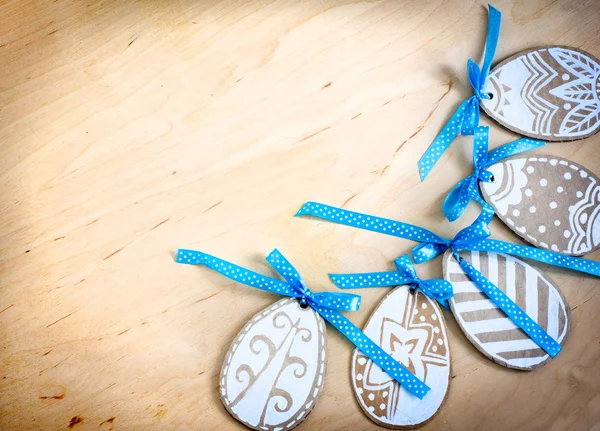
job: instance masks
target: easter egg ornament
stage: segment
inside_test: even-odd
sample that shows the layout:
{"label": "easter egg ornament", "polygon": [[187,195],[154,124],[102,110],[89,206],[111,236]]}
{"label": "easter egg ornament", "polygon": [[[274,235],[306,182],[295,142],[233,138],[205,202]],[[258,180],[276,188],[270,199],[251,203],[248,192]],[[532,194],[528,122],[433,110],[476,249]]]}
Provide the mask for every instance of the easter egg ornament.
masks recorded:
{"label": "easter egg ornament", "polygon": [[[465,272],[452,253],[448,250],[443,257],[444,278],[452,283],[454,295],[448,302],[461,329],[476,348],[493,361],[509,368],[524,370],[533,370],[541,366],[551,357],[520,328],[495,304],[485,295]],[[481,251],[463,251],[460,256],[487,278],[557,342],[564,345],[569,333],[571,317],[569,307],[561,292],[547,276],[523,261],[507,254]]]}
{"label": "easter egg ornament", "polygon": [[[297,212],[296,216],[309,216],[353,227],[411,240],[419,244],[412,249],[412,256],[415,263],[424,263],[444,254],[444,269],[446,281],[451,282],[455,296],[448,300],[457,319],[464,313],[462,327],[473,343],[496,362],[508,367],[525,370],[534,369],[559,354],[568,334],[570,323],[569,307],[559,290],[549,278],[518,258],[523,258],[600,277],[600,262],[533,247],[489,238],[491,234],[486,218],[479,217],[475,222],[456,233],[451,239],[440,236],[424,228],[394,220],[334,207],[316,202],[307,202]],[[371,274],[366,284],[388,285],[389,280],[380,281]],[[478,339],[482,325],[487,325],[484,340]],[[437,288],[431,292],[442,291]]]}
{"label": "easter egg ornament", "polygon": [[330,274],[332,281],[341,289],[397,286],[382,300],[365,325],[363,332],[432,389],[423,400],[416,399],[359,350],[353,351],[351,379],[358,403],[369,419],[382,426],[394,429],[413,429],[430,421],[440,408],[447,395],[450,376],[450,355],[447,331],[443,315],[436,300],[443,304],[452,294],[452,285],[444,280],[420,280],[407,254],[395,260],[397,271],[378,273],[352,274]]}
{"label": "easter egg ornament", "polygon": [[534,155],[528,156],[521,155],[505,159],[486,168],[495,180],[486,182],[480,181],[479,185],[484,200],[492,206],[500,219],[512,230],[526,241],[538,247],[574,256],[580,256],[597,250],[600,246],[600,179],[589,170],[573,162],[555,156]]}
{"label": "easter egg ornament", "polygon": [[482,109],[492,118],[505,127],[522,135],[537,139],[552,141],[569,141],[583,139],[600,131],[600,61],[590,54],[579,49],[561,46],[548,46],[525,50],[503,61],[492,69],[482,91],[490,96],[480,100]]}
{"label": "easter egg ornament", "polygon": [[450,355],[446,328],[440,308],[436,302],[418,291],[412,291],[402,286],[394,289],[385,297],[371,316],[363,330],[366,335],[375,340],[391,355],[431,388],[431,392],[422,401],[411,395],[356,348],[352,360],[352,384],[360,406],[368,417],[375,422],[385,427],[399,429],[412,428],[423,425],[430,420],[439,409],[446,396],[449,384],[450,372]]}
{"label": "easter egg ornament", "polygon": [[250,428],[258,430],[289,430],[300,424],[313,408],[323,388],[326,364],[326,337],[323,319],[310,307],[302,308],[296,299],[286,298],[279,301],[253,317],[238,334],[227,352],[220,376],[220,393],[223,404],[232,416]]}
{"label": "easter egg ornament", "polygon": [[467,66],[469,81],[473,89],[473,95],[461,104],[418,162],[420,176],[423,181],[444,153],[459,134],[464,136],[473,135],[475,128],[479,126],[480,109],[501,125],[526,137],[546,141],[570,141],[583,139],[600,131],[600,61],[592,55],[579,49],[561,46],[547,46],[525,50],[490,68],[499,42],[501,13],[489,4],[488,29],[484,60],[481,67],[470,59]]}
{"label": "easter egg ornament", "polygon": [[177,263],[205,266],[233,280],[258,289],[287,296],[251,318],[232,343],[226,355],[219,379],[220,396],[228,412],[237,420],[252,429],[266,431],[285,431],[293,429],[305,419],[314,407],[323,387],[327,360],[325,326],[325,319],[350,341],[390,379],[400,385],[408,398],[413,397],[419,402],[432,390],[411,371],[396,360],[344,316],[339,311],[354,311],[360,308],[360,295],[336,292],[313,292],[307,288],[297,271],[277,249],[267,255],[267,261],[285,280],[268,277],[199,251],[179,249],[176,255]]}

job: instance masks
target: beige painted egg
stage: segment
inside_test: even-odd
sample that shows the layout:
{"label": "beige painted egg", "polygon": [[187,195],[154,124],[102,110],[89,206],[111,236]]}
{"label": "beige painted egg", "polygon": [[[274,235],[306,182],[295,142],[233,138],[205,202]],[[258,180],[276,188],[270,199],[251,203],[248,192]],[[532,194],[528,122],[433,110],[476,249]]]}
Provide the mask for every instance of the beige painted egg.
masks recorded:
{"label": "beige painted egg", "polygon": [[560,46],[547,46],[522,51],[500,63],[492,69],[483,90],[491,95],[491,99],[482,99],[481,106],[487,114],[502,125],[522,135],[548,141],[571,141],[589,137],[600,130],[600,61],[592,55],[579,49]]}
{"label": "beige painted egg", "polygon": [[226,408],[232,416],[248,427],[256,430],[275,431],[286,431],[292,429],[301,423],[312,410],[323,388],[326,365],[326,336],[324,320],[311,307],[301,308],[297,300],[292,298],[287,298],[279,301],[253,317],[243,328],[232,343],[226,355],[220,376],[220,396]]}
{"label": "beige painted egg", "polygon": [[355,349],[352,361],[352,384],[359,404],[366,415],[377,424],[390,428],[413,428],[429,421],[439,409],[447,394],[450,374],[450,356],[446,326],[441,310],[436,302],[419,292],[412,293],[405,285],[396,288],[385,297],[371,316],[363,331],[370,338],[395,359],[432,389],[422,400],[411,394],[360,351]]}
{"label": "beige painted egg", "polygon": [[[452,283],[454,294],[449,303],[458,324],[472,344],[486,356],[501,365],[511,368],[523,370],[532,370],[541,366],[551,357],[542,349],[478,288],[468,277],[450,252],[446,252],[443,258],[444,278]],[[503,253],[475,251],[461,251],[460,255],[501,290],[537,323],[543,329],[560,344],[564,345],[569,333],[571,317],[568,304],[560,291],[549,278],[533,267],[521,260]]]}
{"label": "beige painted egg", "polygon": [[526,241],[538,247],[578,257],[600,248],[600,186],[598,177],[589,170],[580,165],[558,157],[539,155],[518,155],[504,160],[487,168],[494,175],[494,182],[479,182],[483,197],[494,209],[499,218],[511,229]]}

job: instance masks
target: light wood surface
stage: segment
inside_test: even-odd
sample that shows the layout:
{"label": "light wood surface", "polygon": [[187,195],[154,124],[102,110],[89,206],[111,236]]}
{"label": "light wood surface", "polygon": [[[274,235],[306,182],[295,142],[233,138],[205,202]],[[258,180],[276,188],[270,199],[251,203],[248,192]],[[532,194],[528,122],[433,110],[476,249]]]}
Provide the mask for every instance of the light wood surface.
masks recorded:
{"label": "light wood surface", "polygon": [[[454,226],[443,219],[440,206],[449,187],[469,172],[471,139],[460,137],[424,184],[418,180],[417,160],[460,101],[472,94],[466,77],[466,60],[481,58],[486,30],[486,2],[436,1],[152,1],[9,1],[0,4],[0,268],[0,430],[235,430],[243,427],[228,415],[218,398],[217,379],[227,346],[250,317],[280,298],[233,283],[204,268],[175,265],[172,255],[177,247],[200,249],[261,272],[272,275],[263,258],[276,246],[286,254],[314,290],[333,290],[327,272],[390,270],[393,258],[410,250],[411,242],[312,220],[291,217],[306,199],[420,224],[449,236],[476,216],[475,206]],[[447,402],[426,429],[465,430],[600,430],[600,287],[598,279],[536,264],[561,287],[572,309],[572,332],[562,354],[532,374],[505,369],[489,361],[469,343],[448,313],[453,376]],[[600,4],[596,1],[496,1],[504,16],[496,61],[523,49],[546,44],[572,45],[600,56]],[[352,350],[347,340],[328,328],[328,370],[323,395],[301,429],[362,430],[379,428],[364,416],[352,394],[349,370]],[[600,134],[581,142],[552,144],[538,152],[567,157],[600,175]],[[387,290],[377,289],[364,292],[362,309],[347,316],[362,326]],[[517,137],[492,125],[492,147]],[[496,219],[492,225],[495,238],[520,241]],[[422,277],[441,276],[440,259],[419,268]],[[587,257],[600,261],[599,251]]]}

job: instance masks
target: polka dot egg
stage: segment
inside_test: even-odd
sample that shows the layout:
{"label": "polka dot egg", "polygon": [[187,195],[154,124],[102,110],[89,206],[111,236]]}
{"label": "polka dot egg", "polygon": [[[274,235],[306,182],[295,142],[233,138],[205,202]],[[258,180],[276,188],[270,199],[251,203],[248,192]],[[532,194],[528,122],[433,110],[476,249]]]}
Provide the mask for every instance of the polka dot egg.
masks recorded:
{"label": "polka dot egg", "polygon": [[571,161],[552,156],[531,155],[533,156],[520,155],[503,160],[487,169],[494,175],[494,182],[480,182],[482,196],[494,209],[499,218],[510,228],[525,240],[535,246],[569,255],[581,256],[600,248],[600,181],[596,175],[588,169]]}

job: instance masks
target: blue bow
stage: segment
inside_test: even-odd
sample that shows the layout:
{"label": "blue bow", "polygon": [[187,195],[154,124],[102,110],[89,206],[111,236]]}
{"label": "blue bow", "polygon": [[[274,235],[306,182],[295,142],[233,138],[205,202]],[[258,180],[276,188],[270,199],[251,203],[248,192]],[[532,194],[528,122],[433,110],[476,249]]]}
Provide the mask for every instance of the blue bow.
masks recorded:
{"label": "blue bow", "polygon": [[343,289],[376,287],[392,287],[400,285],[408,285],[411,290],[419,290],[427,296],[437,301],[446,308],[448,308],[447,300],[453,296],[452,284],[446,280],[436,279],[423,280],[419,278],[413,265],[408,255],[403,255],[394,261],[397,271],[365,273],[357,274],[330,274],[331,281],[339,288]]}
{"label": "blue bow", "polygon": [[475,129],[474,137],[473,162],[474,169],[472,174],[462,180],[448,193],[443,205],[443,211],[449,221],[453,222],[462,216],[471,199],[482,205],[481,219],[487,223],[493,218],[494,210],[481,196],[479,188],[479,181],[488,182],[494,181],[493,175],[487,168],[505,158],[543,146],[546,142],[525,138],[519,139],[496,149],[488,154],[489,126],[480,126]]}
{"label": "blue bow", "polygon": [[201,264],[234,280],[252,287],[290,297],[298,298],[301,306],[308,306],[312,308],[346,337],[379,367],[386,371],[389,375],[400,383],[404,389],[421,399],[426,395],[430,388],[394,359],[370,339],[357,327],[337,310],[356,311],[360,306],[360,296],[356,295],[337,292],[325,292],[313,293],[303,282],[299,273],[283,255],[276,249],[269,254],[266,260],[286,281],[274,279],[246,269],[211,255],[199,251],[178,249],[175,262],[194,265]]}
{"label": "blue bow", "polygon": [[415,263],[419,264],[430,260],[442,254],[449,249],[459,261],[458,251],[463,250],[468,250],[472,249],[485,239],[491,235],[488,224],[481,220],[476,220],[473,224],[468,226],[460,231],[450,240],[434,234],[434,238],[422,242],[412,249],[412,253]]}
{"label": "blue bow", "polygon": [[421,180],[423,181],[440,158],[457,136],[459,132],[463,135],[473,135],[475,129],[479,124],[480,115],[479,104],[482,99],[490,99],[489,95],[483,91],[495,53],[498,42],[501,17],[501,13],[492,6],[488,5],[489,10],[488,21],[488,31],[483,65],[481,69],[473,60],[469,59],[467,67],[469,81],[475,94],[461,104],[421,158],[418,163]]}
{"label": "blue bow", "polygon": [[309,215],[337,223],[407,239],[421,243],[413,249],[413,258],[416,263],[428,261],[450,249],[465,273],[482,292],[537,344],[553,357],[561,350],[561,346],[553,339],[532,319],[502,291],[459,255],[460,250],[496,252],[522,257],[600,277],[600,262],[563,255],[559,253],[487,238],[490,234],[488,226],[480,217],[470,226],[462,230],[451,240],[441,237],[426,229],[409,224],[347,210],[313,202],[306,202],[296,215]]}

